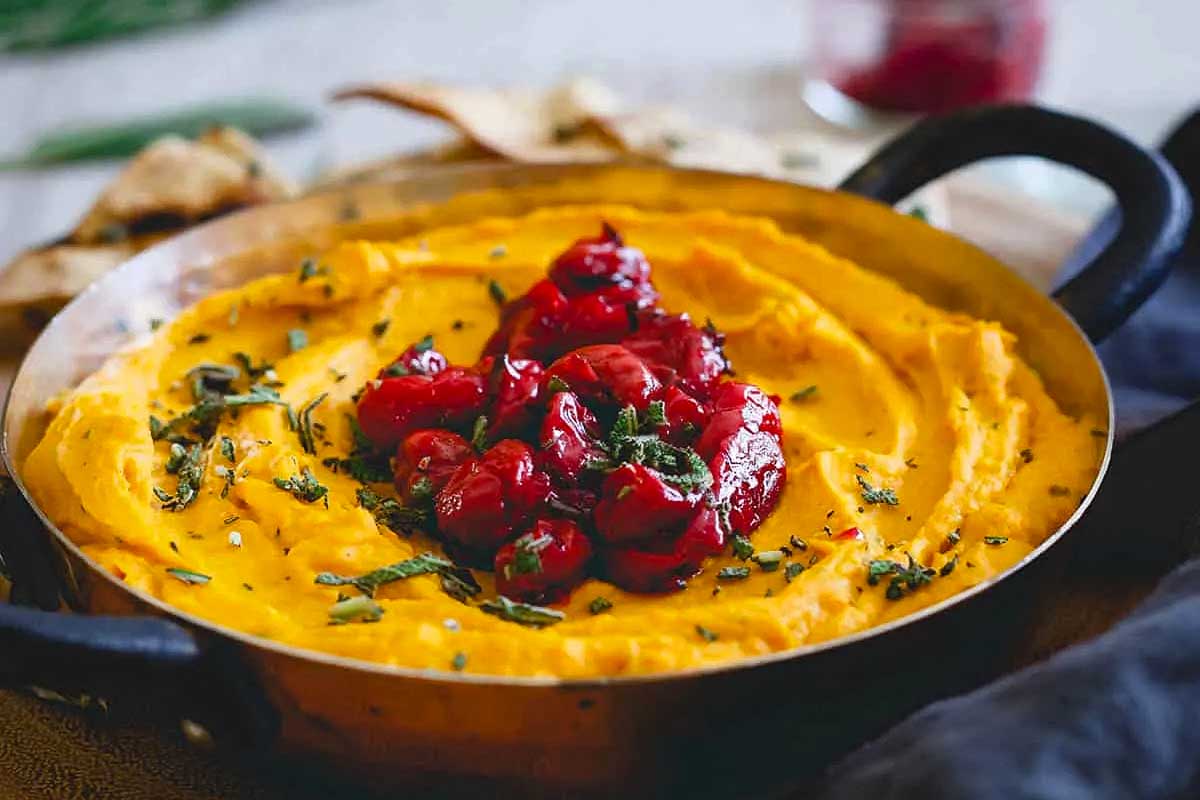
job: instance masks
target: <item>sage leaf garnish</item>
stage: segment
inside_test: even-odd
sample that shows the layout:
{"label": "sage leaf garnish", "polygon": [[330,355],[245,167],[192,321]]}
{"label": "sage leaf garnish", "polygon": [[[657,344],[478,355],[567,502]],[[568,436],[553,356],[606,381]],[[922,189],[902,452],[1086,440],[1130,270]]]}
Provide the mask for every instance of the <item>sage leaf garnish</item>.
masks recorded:
{"label": "sage leaf garnish", "polygon": [[557,610],[525,603],[513,601],[502,595],[498,595],[495,599],[485,601],[479,606],[480,610],[505,620],[529,627],[542,628],[560,622],[565,619],[565,614]]}

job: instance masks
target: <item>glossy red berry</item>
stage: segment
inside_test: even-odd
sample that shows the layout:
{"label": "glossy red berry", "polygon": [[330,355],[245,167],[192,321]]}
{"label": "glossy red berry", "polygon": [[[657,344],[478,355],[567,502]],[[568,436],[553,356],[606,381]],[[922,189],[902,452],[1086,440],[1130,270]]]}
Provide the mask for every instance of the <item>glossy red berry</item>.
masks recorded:
{"label": "glossy red berry", "polygon": [[358,421],[363,432],[380,450],[392,451],[405,436],[417,429],[433,427],[466,427],[483,411],[485,399],[485,380],[473,371],[452,366],[433,376],[411,375],[368,382],[357,406]]}
{"label": "glossy red berry", "polygon": [[592,545],[574,521],[538,519],[528,531],[500,548],[494,559],[497,592],[512,599],[536,603],[555,602],[584,580],[586,568],[592,554]]}
{"label": "glossy red berry", "polygon": [[549,477],[535,466],[533,449],[521,441],[509,439],[498,443],[481,456],[468,459],[459,466],[435,501],[438,529],[445,538],[464,549],[478,553],[492,553],[517,531],[522,529],[546,501],[550,488]]}
{"label": "glossy red berry", "polygon": [[699,572],[705,559],[721,552],[725,545],[726,531],[720,513],[714,508],[702,505],[683,532],[673,540],[605,549],[602,554],[604,576],[619,587],[631,592],[654,593],[676,591],[685,587],[687,579]]}
{"label": "glossy red berry", "polygon": [[549,273],[552,280],[568,296],[582,295],[610,287],[625,287],[648,283],[650,275],[650,266],[643,253],[635,248],[626,246],[617,232],[606,223],[600,236],[581,238],[574,243],[553,262]]}
{"label": "glossy red berry", "polygon": [[696,445],[697,452],[707,460],[714,456],[720,443],[739,430],[744,429],[753,432],[762,431],[779,438],[783,432],[777,403],[754,385],[731,381],[718,384],[713,391],[709,421]]}
{"label": "glossy red berry", "polygon": [[505,304],[501,312],[501,325],[490,337],[484,349],[484,355],[499,355],[507,352],[512,358],[531,358],[546,360],[542,352],[553,349],[557,330],[561,328],[562,320],[567,308],[568,300],[551,280],[545,279],[534,284],[526,294]]}
{"label": "glossy red berry", "polygon": [[428,337],[409,346],[389,365],[380,371],[378,378],[399,377],[407,375],[435,375],[445,370],[448,365],[446,358],[439,352],[433,348],[432,337]]}
{"label": "glossy red berry", "polygon": [[446,429],[422,429],[409,434],[398,449],[394,463],[395,485],[406,503],[418,505],[432,503],[433,499],[444,487],[460,464],[475,455],[474,450],[462,436]]}
{"label": "glossy red berry", "polygon": [[573,392],[561,391],[553,395],[542,423],[540,438],[541,447],[540,460],[546,470],[565,486],[570,487],[600,476],[600,472],[588,477],[585,466],[588,462],[601,460],[607,456],[598,443],[601,433],[600,425],[592,413]]}
{"label": "glossy red berry", "polygon": [[668,386],[662,395],[666,420],[666,424],[659,429],[659,435],[675,444],[687,444],[697,438],[708,422],[709,414],[704,405],[677,386]]}
{"label": "glossy red berry", "polygon": [[642,411],[660,391],[661,385],[642,360],[620,345],[593,345],[574,350],[556,361],[546,369],[547,378],[556,377],[567,387],[586,401],[602,405],[633,406]]}
{"label": "glossy red berry", "polygon": [[729,520],[733,530],[745,534],[755,529],[766,517],[777,503],[786,478],[786,466],[778,439],[775,435],[762,431],[753,432],[744,428],[722,441],[709,465],[714,479],[713,491],[718,501],[729,503]]}
{"label": "glossy red berry", "polygon": [[722,350],[724,336],[711,328],[698,328],[687,314],[669,315],[656,308],[638,313],[636,328],[621,342],[624,346],[644,360],[663,384],[670,385],[677,384],[691,394],[703,397],[707,395],[720,376],[730,368]]}
{"label": "glossy red berry", "polygon": [[536,422],[541,410],[538,403],[543,373],[542,365],[536,361],[525,359],[511,359],[506,355],[483,358],[478,367],[479,372],[486,377],[489,397],[491,404],[487,411],[489,439],[495,440],[512,436],[528,436],[536,427]]}
{"label": "glossy red berry", "polygon": [[596,529],[600,536],[610,543],[619,543],[656,538],[674,538],[687,520],[692,517],[701,499],[700,493],[684,493],[664,480],[660,472],[639,464],[624,464],[607,476],[601,488],[601,498],[595,509],[594,518]]}
{"label": "glossy red berry", "polygon": [[680,590],[686,586],[686,579],[695,574],[696,570],[685,558],[675,552],[674,545],[669,543],[657,549],[644,549],[636,546],[609,548],[602,553],[604,575],[608,581],[627,591],[641,593],[664,593]]}

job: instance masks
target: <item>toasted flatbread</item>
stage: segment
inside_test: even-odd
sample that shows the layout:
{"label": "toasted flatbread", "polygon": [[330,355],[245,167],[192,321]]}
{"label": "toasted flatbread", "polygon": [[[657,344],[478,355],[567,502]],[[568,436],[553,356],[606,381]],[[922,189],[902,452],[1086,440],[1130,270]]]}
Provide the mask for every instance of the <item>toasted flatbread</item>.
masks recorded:
{"label": "toasted flatbread", "polygon": [[238,208],[292,197],[296,192],[295,185],[267,161],[256,140],[234,128],[217,126],[194,141],[166,136],[145,147],[107,186],[76,227],[61,240],[25,251],[0,272],[0,311],[10,323],[14,315],[32,327],[104,273],[167,234]]}
{"label": "toasted flatbread", "polygon": [[213,128],[195,141],[172,136],[161,138],[141,151],[103,192],[69,237],[74,244],[109,243],[127,233],[139,233],[181,228],[236,208],[289,197],[295,194],[295,186],[268,164],[256,142],[244,133],[229,127]]}
{"label": "toasted flatbread", "polygon": [[620,153],[620,148],[587,123],[596,116],[617,113],[619,109],[616,95],[606,87],[592,80],[578,79],[546,91],[462,87],[423,82],[392,82],[359,85],[340,90],[333,97],[338,100],[369,98],[391,105],[441,118],[454,125],[464,137],[486,152],[522,163],[548,163],[606,161]]}

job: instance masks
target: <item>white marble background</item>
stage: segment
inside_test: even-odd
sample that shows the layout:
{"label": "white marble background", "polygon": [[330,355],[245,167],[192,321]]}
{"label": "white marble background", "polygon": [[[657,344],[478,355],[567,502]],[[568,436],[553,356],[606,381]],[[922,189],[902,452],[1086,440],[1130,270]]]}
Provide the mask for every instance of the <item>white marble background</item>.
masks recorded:
{"label": "white marble background", "polygon": [[[271,150],[298,176],[321,168],[433,142],[446,135],[441,125],[357,103],[332,108],[322,103],[332,88],[354,81],[392,77],[423,77],[473,83],[547,83],[586,73],[604,79],[633,100],[675,103],[705,118],[774,132],[811,124],[798,95],[806,43],[804,0],[374,0],[259,0],[208,23],[184,29],[58,52],[0,56],[0,155],[19,151],[37,134],[73,121],[149,112],[216,98],[256,93],[280,94],[322,108],[323,126],[311,133],[271,142]],[[1052,34],[1040,95],[1044,101],[1107,120],[1146,142],[1154,141],[1175,118],[1200,101],[1200,3],[1195,0],[1051,0]],[[33,242],[54,237],[71,225],[115,166],[100,164],[35,173],[0,173],[0,260]],[[1093,211],[1104,197],[1054,172],[1020,172],[1024,188],[1061,207]]]}

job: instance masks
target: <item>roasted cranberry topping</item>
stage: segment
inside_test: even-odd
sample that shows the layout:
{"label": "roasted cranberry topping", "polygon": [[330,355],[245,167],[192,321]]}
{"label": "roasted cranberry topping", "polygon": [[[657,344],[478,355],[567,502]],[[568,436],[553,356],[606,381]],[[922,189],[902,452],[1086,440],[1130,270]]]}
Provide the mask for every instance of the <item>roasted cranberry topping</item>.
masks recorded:
{"label": "roasted cranberry topping", "polygon": [[544,504],[550,492],[549,477],[536,467],[533,448],[518,440],[507,439],[498,443],[481,456],[469,458],[458,467],[435,501],[438,530],[445,537],[465,549],[478,552],[493,552],[524,526]]}
{"label": "roasted cranberry topping", "polygon": [[753,530],[764,520],[777,501],[786,477],[786,468],[778,438],[763,431],[756,432],[743,428],[723,440],[710,464],[714,479],[714,492],[719,502],[729,503],[729,519],[732,529],[740,532]]}
{"label": "roasted cranberry topping", "polygon": [[621,344],[645,361],[661,382],[668,385],[678,384],[687,391],[701,397],[706,396],[720,376],[730,369],[722,350],[724,337],[713,329],[696,327],[687,314],[669,315],[657,309],[640,312],[636,317],[637,327]]}
{"label": "roasted cranberry topping", "polygon": [[753,432],[762,431],[780,438],[782,429],[777,402],[753,385],[729,381],[718,385],[713,393],[711,419],[696,445],[697,450],[706,460],[715,456],[720,443],[733,434],[743,429]]}
{"label": "roasted cranberry topping", "polygon": [[462,436],[444,429],[422,429],[408,435],[398,450],[394,464],[394,476],[397,489],[406,503],[414,505],[432,504],[433,499],[445,486],[459,465],[475,454],[473,448]]}
{"label": "roasted cranberry topping", "polygon": [[615,543],[654,538],[673,538],[678,535],[680,529],[693,515],[702,498],[699,492],[686,493],[668,483],[660,472],[639,464],[626,463],[619,467],[605,478],[601,491],[601,498],[594,512],[594,522],[599,535],[608,542]]}
{"label": "roasted cranberry topping", "polygon": [[488,433],[490,438],[495,440],[509,436],[521,436],[532,438],[531,433],[537,429],[537,422],[540,410],[537,405],[544,370],[539,362],[526,359],[511,359],[505,353],[497,357],[486,357],[480,362],[479,371],[487,376],[490,404]]}
{"label": "roasted cranberry topping", "polygon": [[586,567],[592,553],[592,544],[575,522],[563,519],[538,519],[532,528],[499,549],[494,560],[497,591],[510,598],[530,602],[552,602],[568,592],[584,579]]}
{"label": "roasted cranberry topping", "polygon": [[625,246],[620,236],[612,227],[605,224],[600,236],[578,240],[554,261],[549,272],[551,280],[568,296],[575,296],[610,287],[624,288],[649,283],[650,266],[643,253],[635,248]]}
{"label": "roasted cranberry topping", "polygon": [[468,426],[481,412],[485,403],[485,379],[473,370],[456,367],[450,367],[432,376],[414,375],[382,379],[368,383],[358,403],[358,421],[363,432],[380,450],[391,451],[409,433],[419,428]]}
{"label": "roasted cranberry topping", "polygon": [[542,462],[547,470],[561,485],[570,487],[581,482],[587,463],[601,461],[607,456],[600,443],[601,430],[596,418],[574,393],[562,390],[553,396],[542,424],[540,440]]}
{"label": "roasted cranberry topping", "polygon": [[379,372],[378,378],[399,377],[407,375],[425,375],[432,376],[444,370],[448,365],[447,359],[439,352],[433,348],[433,337],[428,337],[409,346],[389,365]]}
{"label": "roasted cranberry topping", "polygon": [[600,236],[577,241],[551,265],[549,277],[503,306],[500,325],[474,367],[449,366],[427,338],[409,347],[365,389],[358,403],[359,425],[380,451],[398,448],[394,468],[397,489],[406,505],[432,507],[437,524],[429,526],[455,557],[495,567],[497,591],[510,598],[537,603],[561,600],[591,572],[633,592],[677,591],[725,546],[730,533],[750,534],[776,506],[786,478],[778,402],[753,385],[728,380],[723,336],[710,324],[698,328],[686,314],[670,314],[659,308],[646,257],[606,225]]}
{"label": "roasted cranberry topping", "polygon": [[556,378],[565,386],[585,400],[603,406],[619,406],[632,405],[641,411],[660,392],[661,384],[642,360],[620,345],[593,345],[575,350],[552,363],[547,370],[547,378]]}

